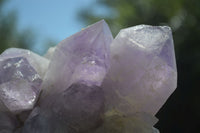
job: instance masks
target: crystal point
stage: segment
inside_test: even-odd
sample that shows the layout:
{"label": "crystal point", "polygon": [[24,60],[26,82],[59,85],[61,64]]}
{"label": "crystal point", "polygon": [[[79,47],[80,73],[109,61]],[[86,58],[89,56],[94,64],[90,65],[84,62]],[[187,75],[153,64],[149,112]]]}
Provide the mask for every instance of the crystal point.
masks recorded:
{"label": "crystal point", "polygon": [[8,108],[11,112],[15,113],[19,113],[23,111],[32,109],[35,103],[40,91],[40,87],[42,82],[42,78],[41,77],[44,72],[44,68],[40,67],[43,65],[38,65],[38,63],[42,63],[37,61],[39,60],[44,61],[43,63],[45,64],[46,59],[35,54],[27,50],[12,48],[7,50],[0,55],[0,97],[1,103]]}
{"label": "crystal point", "polygon": [[67,38],[58,44],[52,57],[49,69],[47,72],[44,83],[42,88],[46,89],[49,92],[54,92],[56,86],[60,90],[64,89],[74,83],[79,82],[83,82],[89,85],[95,85],[100,86],[109,67],[110,48],[110,44],[113,39],[112,35],[107,25],[104,20],[102,20]]}
{"label": "crystal point", "polygon": [[102,87],[105,91],[107,104],[107,109],[114,108],[118,109],[126,114],[137,112],[145,112],[150,114],[155,115],[173,91],[175,90],[177,81],[177,74],[175,60],[174,50],[173,45],[173,41],[170,28],[165,26],[164,27],[158,26],[139,25],[137,26],[121,30],[114,40],[111,45],[111,67],[103,83]]}

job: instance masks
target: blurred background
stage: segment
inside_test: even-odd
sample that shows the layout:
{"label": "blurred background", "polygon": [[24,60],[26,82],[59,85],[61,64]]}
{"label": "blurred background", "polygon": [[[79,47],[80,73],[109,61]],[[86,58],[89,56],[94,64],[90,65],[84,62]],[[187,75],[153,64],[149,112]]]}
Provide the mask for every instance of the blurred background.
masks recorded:
{"label": "blurred background", "polygon": [[140,24],[161,25],[167,25],[172,27],[175,46],[178,71],[178,87],[165,104],[156,116],[160,119],[156,126],[160,131],[162,133],[198,133],[200,125],[200,28],[199,24],[200,20],[200,0],[75,0],[71,1],[67,0],[59,0],[55,1],[47,0],[0,0],[0,52],[4,51],[6,48],[13,47],[28,48],[39,54],[44,54],[48,47],[55,45],[67,37],[79,31],[86,26],[95,22],[101,19],[105,19],[109,25],[114,36],[118,33],[120,29]]}

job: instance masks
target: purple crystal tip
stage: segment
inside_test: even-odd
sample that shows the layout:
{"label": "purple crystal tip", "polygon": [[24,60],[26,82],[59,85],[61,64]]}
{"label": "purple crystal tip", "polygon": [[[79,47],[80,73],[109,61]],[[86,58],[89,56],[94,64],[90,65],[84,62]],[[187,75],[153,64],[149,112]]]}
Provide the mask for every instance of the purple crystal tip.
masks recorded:
{"label": "purple crystal tip", "polygon": [[[108,26],[104,20],[102,20],[67,38],[58,44],[52,57],[51,62],[49,68],[45,77],[44,83],[42,88],[44,88],[44,93],[42,94],[49,93],[54,93],[55,90],[60,91],[68,87],[72,84],[77,82],[81,82],[88,85],[95,85],[100,86],[109,68],[110,64],[110,45],[113,39],[112,35]],[[57,88],[58,90],[54,89]]]}
{"label": "purple crystal tip", "polygon": [[164,26],[158,26],[140,25],[121,30],[114,40],[111,45],[111,68],[104,81],[103,86],[107,98],[108,106],[107,108],[117,108],[121,111],[125,113],[146,112],[150,114],[155,115],[170,95],[175,89],[177,85],[177,73],[175,59],[173,40],[170,27]]}

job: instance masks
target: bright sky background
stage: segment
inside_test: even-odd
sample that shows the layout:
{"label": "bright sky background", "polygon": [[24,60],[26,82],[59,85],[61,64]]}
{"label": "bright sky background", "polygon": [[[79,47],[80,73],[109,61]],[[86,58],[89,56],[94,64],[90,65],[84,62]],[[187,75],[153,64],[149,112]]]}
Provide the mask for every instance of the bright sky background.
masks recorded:
{"label": "bright sky background", "polygon": [[59,42],[69,36],[79,31],[86,26],[85,24],[78,19],[78,15],[77,15],[80,10],[84,8],[89,8],[91,4],[96,2],[96,0],[9,0],[6,4],[4,9],[7,11],[15,10],[17,12],[18,18],[18,25],[19,29],[23,29],[30,28],[33,30],[36,35],[37,41],[36,39],[36,44],[37,44],[35,49],[39,54],[43,50],[41,44],[46,43],[44,42],[48,39],[52,39],[56,41],[57,42]]}

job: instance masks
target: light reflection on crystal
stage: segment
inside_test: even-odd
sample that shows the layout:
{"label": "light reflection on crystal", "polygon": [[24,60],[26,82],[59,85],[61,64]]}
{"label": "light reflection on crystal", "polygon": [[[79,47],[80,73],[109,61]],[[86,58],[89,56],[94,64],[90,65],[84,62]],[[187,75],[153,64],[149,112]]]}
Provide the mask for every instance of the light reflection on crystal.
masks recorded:
{"label": "light reflection on crystal", "polygon": [[[20,121],[25,122],[23,126],[9,125],[1,130],[2,121],[0,120],[0,132],[10,132],[17,131],[15,133],[74,133],[84,132],[91,133],[131,133],[135,132],[142,133],[159,133],[159,131],[152,126],[158,121],[155,115],[177,86],[177,73],[175,57],[172,34],[170,28],[166,26],[159,26],[139,25],[121,30],[114,40],[107,24],[102,20],[67,38],[56,46],[49,49],[46,55],[42,57],[28,50],[13,48],[7,50],[0,55],[0,119],[1,113],[9,110],[14,114],[18,115]],[[42,79],[44,79],[42,86],[42,92],[38,98],[40,91]],[[39,103],[33,108],[37,98]],[[10,121],[5,113],[5,121]],[[33,112],[26,111],[33,109]],[[49,59],[51,62],[49,66]]]}
{"label": "light reflection on crystal", "polygon": [[[32,109],[35,103],[39,93],[41,82],[42,84],[42,79],[39,77],[37,73],[34,69],[24,57],[16,57],[10,58],[0,57],[1,58],[0,65],[0,99],[9,110],[13,113],[19,113],[25,110],[27,110]],[[33,80],[32,76],[33,77],[35,78]]]}
{"label": "light reflection on crystal", "polygon": [[[170,28],[165,26],[156,26],[141,25],[129,28],[122,29],[111,44],[111,68],[107,76],[102,85],[106,94],[108,109],[112,108],[116,108],[125,113],[126,114],[137,112],[146,112],[150,114],[155,115],[176,87],[177,83],[177,74],[175,60],[174,50],[173,45],[173,41]],[[169,55],[167,60],[159,54],[163,51]],[[169,65],[169,62],[173,62],[173,65]]]}

